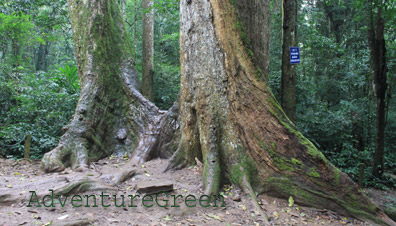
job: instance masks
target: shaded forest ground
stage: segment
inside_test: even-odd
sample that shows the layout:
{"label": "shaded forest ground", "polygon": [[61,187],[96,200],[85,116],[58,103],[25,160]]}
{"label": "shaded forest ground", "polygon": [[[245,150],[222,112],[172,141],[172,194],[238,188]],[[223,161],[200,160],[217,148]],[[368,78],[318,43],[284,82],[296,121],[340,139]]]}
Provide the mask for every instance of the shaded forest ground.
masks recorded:
{"label": "shaded forest ground", "polygon": [[[242,195],[240,189],[235,187],[225,186],[222,191],[225,196],[225,207],[196,207],[188,208],[179,199],[180,207],[173,207],[163,208],[156,206],[149,208],[144,207],[139,199],[135,207],[114,207],[113,203],[111,207],[105,208],[100,205],[100,199],[97,199],[99,207],[73,207],[68,201],[62,209],[59,203],[55,203],[56,207],[27,207],[27,201],[21,201],[0,205],[0,225],[8,226],[13,225],[141,225],[232,225],[263,225],[259,220],[255,221],[256,213],[248,200]],[[50,189],[56,186],[58,180],[72,181],[75,177],[102,178],[106,173],[125,170],[129,163],[126,158],[112,156],[91,165],[91,169],[84,173],[74,172],[68,169],[60,173],[43,174],[38,161],[29,162],[24,160],[19,162],[8,159],[0,159],[0,184],[2,193],[8,189],[16,196],[26,196],[29,190],[35,190],[40,181],[53,180],[53,187],[39,189]],[[117,186],[116,190],[105,193],[113,195],[134,195],[137,191],[136,184],[140,181],[155,181],[159,179],[165,179],[173,182],[174,191],[168,194],[194,195],[198,198],[203,194],[201,180],[202,169],[197,166],[171,172],[161,173],[166,165],[167,160],[156,159],[136,167],[138,174]],[[269,216],[271,225],[369,225],[371,224],[344,217],[328,211],[302,207],[295,204],[290,207],[288,201],[260,195],[259,200],[265,213]],[[368,189],[367,194],[377,202],[386,202],[396,204],[396,193],[392,191],[383,191]],[[100,191],[90,191],[79,195],[100,195]],[[21,185],[31,183],[31,187]],[[125,199],[127,206],[130,199]]]}

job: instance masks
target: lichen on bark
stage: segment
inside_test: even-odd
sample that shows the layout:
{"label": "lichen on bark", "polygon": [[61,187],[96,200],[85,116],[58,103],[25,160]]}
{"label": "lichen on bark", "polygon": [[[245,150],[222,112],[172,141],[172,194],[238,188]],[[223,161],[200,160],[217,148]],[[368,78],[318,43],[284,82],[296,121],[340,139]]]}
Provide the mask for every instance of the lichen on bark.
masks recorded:
{"label": "lichen on bark", "polygon": [[[50,152],[45,154],[42,160],[42,167],[46,172],[60,171],[70,166],[74,169],[82,171],[88,167],[89,162],[94,161],[114,153],[133,153],[136,161],[144,161],[152,157],[169,154],[172,150],[165,150],[164,146],[177,142],[175,132],[178,126],[177,104],[169,112],[162,112],[152,103],[146,99],[140,94],[138,77],[133,67],[129,42],[119,10],[115,1],[107,0],[93,0],[77,1],[69,0],[69,9],[72,26],[78,70],[81,88],[80,97],[72,120],[66,128],[66,133],[62,136],[58,146]],[[162,137],[162,142],[158,143],[158,137]]]}
{"label": "lichen on bark", "polygon": [[[199,156],[196,149],[199,148],[205,165],[203,178],[206,193],[216,192],[215,184],[222,184],[212,175],[223,175],[222,180],[230,179],[243,185],[241,178],[246,178],[246,170],[241,162],[241,156],[245,155],[252,160],[257,172],[253,177],[257,182],[254,187],[257,191],[263,191],[286,199],[291,195],[296,197],[296,201],[306,205],[330,209],[343,214],[373,221],[377,223],[391,225],[393,222],[363,194],[353,182],[330,163],[316,147],[298,131],[282,110],[266,83],[256,76],[261,68],[257,67],[244,39],[251,39],[250,32],[244,33],[237,25],[252,26],[243,29],[252,31],[257,24],[238,21],[238,18],[245,18],[265,11],[253,8],[247,9],[240,6],[248,5],[251,0],[240,0],[236,5],[227,0],[197,1],[181,1],[181,32],[180,36],[181,48],[181,97],[180,108],[182,131],[181,137],[188,141],[199,137],[199,144],[191,142],[182,142],[179,149],[184,151],[186,156]],[[218,160],[212,156],[220,156],[222,167],[218,168],[214,163]],[[170,163],[174,165],[175,160],[182,161],[181,154]],[[253,49],[257,49],[258,44],[250,43]],[[210,132],[211,128],[216,128],[216,135]],[[263,40],[269,41],[269,37],[264,35]],[[207,183],[208,180],[216,183]],[[191,133],[197,129],[197,133]]]}
{"label": "lichen on bark", "polygon": [[[137,77],[131,63],[127,40],[118,8],[112,0],[91,0],[75,1],[69,0],[77,61],[81,83],[81,96],[68,130],[62,137],[58,147],[44,156],[42,164],[45,171],[61,170],[69,165],[73,168],[83,170],[92,161],[115,152],[132,152],[132,162],[139,163],[158,156],[168,157],[174,152],[167,170],[193,164],[196,158],[205,163],[203,177],[206,194],[216,194],[223,181],[231,180],[237,183],[254,197],[253,189],[281,197],[295,196],[297,202],[316,207],[327,208],[333,211],[369,220],[386,225],[395,224],[366,197],[350,179],[331,164],[315,146],[298,131],[286,116],[263,79],[256,76],[260,69],[244,44],[239,30],[234,26],[237,22],[237,12],[255,15],[266,11],[249,12],[254,8],[239,11],[227,0],[213,0],[181,1],[180,41],[181,45],[181,79],[180,102],[175,104],[169,111],[163,112],[139,93]],[[257,23],[244,23],[248,30],[253,31]],[[264,34],[262,40],[267,47],[270,38]],[[241,0],[240,4],[248,4],[250,0]],[[233,178],[230,174],[238,172],[239,176]]]}

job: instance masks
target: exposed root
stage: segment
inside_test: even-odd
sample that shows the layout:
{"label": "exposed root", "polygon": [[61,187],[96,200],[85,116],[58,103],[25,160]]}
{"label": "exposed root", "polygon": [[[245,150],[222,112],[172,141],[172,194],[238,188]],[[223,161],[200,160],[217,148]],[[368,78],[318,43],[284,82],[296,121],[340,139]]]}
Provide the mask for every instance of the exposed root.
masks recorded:
{"label": "exposed root", "polygon": [[42,159],[41,168],[46,172],[55,172],[62,171],[67,167],[67,163],[62,162],[62,161],[69,153],[65,151],[61,150],[64,148],[60,147],[58,147],[53,150],[52,151],[45,154]]}
{"label": "exposed root", "polygon": [[215,126],[212,124],[209,129],[209,136],[211,141],[208,152],[206,155],[204,162],[203,178],[203,182],[205,190],[205,194],[211,197],[213,195],[214,195],[218,194],[220,186],[221,176],[221,172],[219,154],[217,145],[216,130]]}
{"label": "exposed root", "polygon": [[123,171],[123,172],[117,175],[115,181],[116,181],[115,184],[121,184],[127,180],[131,178],[137,174],[136,171],[137,170],[131,169],[129,170]]}
{"label": "exposed root", "polygon": [[14,203],[19,201],[21,199],[17,198],[19,197],[13,196],[13,193],[5,193],[2,191],[0,195],[0,204]]}
{"label": "exposed root", "polygon": [[23,158],[19,159],[18,158],[15,162],[15,163],[12,164],[13,167],[19,164],[20,162],[27,161],[31,163],[33,161],[31,159]]}
{"label": "exposed root", "polygon": [[184,148],[184,142],[180,142],[178,149],[175,152],[170,159],[168,164],[164,171],[165,172],[169,171],[170,170],[176,170],[181,169],[187,165],[185,149]]}
{"label": "exposed root", "polygon": [[17,202],[29,200],[29,194],[25,192],[31,190],[36,190],[38,194],[39,197],[41,193],[41,197],[45,195],[49,192],[46,188],[52,187],[56,184],[65,186],[68,183],[65,177],[55,177],[57,178],[46,179],[33,182],[22,183],[14,186],[13,187],[12,189],[8,188],[0,188],[0,205],[8,205],[13,203],[17,203]]}
{"label": "exposed root", "polygon": [[57,223],[52,225],[61,226],[82,226],[91,225],[97,220],[91,219],[78,219],[80,220],[76,220],[67,222]]}
{"label": "exposed root", "polygon": [[156,148],[158,143],[159,132],[160,126],[160,122],[163,117],[163,115],[158,115],[152,123],[148,124],[144,132],[140,137],[137,148],[134,151],[131,161],[139,165],[144,162],[148,161],[155,151]]}
{"label": "exposed root", "polygon": [[88,167],[89,162],[88,159],[88,152],[85,146],[86,140],[82,138],[70,138],[69,134],[65,134],[57,147],[50,152],[46,153],[43,157],[41,163],[41,168],[46,172],[57,172],[62,171],[69,166],[73,169],[78,172],[84,172]]}
{"label": "exposed root", "polygon": [[165,117],[161,120],[159,137],[158,142],[157,150],[152,157],[152,158],[156,157],[165,158],[169,159],[177,149],[179,144],[181,135],[180,128],[179,100],[176,100],[172,107],[167,111]]}
{"label": "exposed root", "polygon": [[264,225],[270,225],[268,221],[268,217],[263,211],[257,200],[256,194],[249,181],[245,172],[245,169],[242,167],[240,167],[240,169],[242,173],[242,175],[240,179],[240,186],[245,194],[250,200],[252,204],[256,210],[260,215]]}
{"label": "exposed root", "polygon": [[388,216],[390,218],[394,221],[396,221],[396,208],[394,207],[387,206],[381,205],[383,206],[380,206]]}
{"label": "exposed root", "polygon": [[180,138],[178,106],[177,100],[172,107],[167,111],[157,111],[159,112],[157,116],[153,117],[153,120],[145,128],[144,133],[140,137],[137,148],[133,151],[133,156],[131,159],[135,164],[139,165],[144,162],[148,161],[153,158],[159,157],[168,158],[175,152]]}
{"label": "exposed root", "polygon": [[71,183],[66,186],[61,186],[55,189],[54,192],[55,195],[65,195],[72,194],[81,193],[89,191],[108,190],[116,190],[116,188],[106,185],[102,184],[100,181],[87,179],[88,178],[84,178],[73,181],[71,181]]}
{"label": "exposed root", "polygon": [[29,201],[31,197],[31,194],[25,190],[35,190],[38,199],[40,199],[46,195],[53,193],[47,188],[52,188],[54,195],[67,195],[72,194],[83,193],[89,191],[113,191],[117,189],[112,186],[104,184],[99,180],[95,179],[91,179],[83,176],[78,177],[73,180],[69,180],[68,177],[47,178],[43,180],[35,182],[21,184],[17,186],[13,189],[5,188],[0,189],[0,205],[7,205],[18,202]]}
{"label": "exposed root", "polygon": [[142,174],[139,172],[138,173],[136,169],[128,169],[126,170],[121,172],[117,172],[112,174],[107,174],[100,177],[101,179],[107,183],[115,185],[117,185],[121,184],[127,180],[138,174]]}

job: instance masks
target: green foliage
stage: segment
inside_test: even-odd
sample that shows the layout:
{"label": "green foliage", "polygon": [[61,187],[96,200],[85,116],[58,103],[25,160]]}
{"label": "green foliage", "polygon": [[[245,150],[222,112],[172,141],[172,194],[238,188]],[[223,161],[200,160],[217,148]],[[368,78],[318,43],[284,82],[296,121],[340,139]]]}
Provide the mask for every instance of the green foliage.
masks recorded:
{"label": "green foliage", "polygon": [[[155,1],[154,8],[154,93],[154,103],[161,109],[169,109],[177,98],[180,87],[180,64],[179,41],[179,1],[173,0],[161,0],[159,1]],[[134,44],[133,53],[136,58],[135,66],[141,78],[142,68],[142,22],[143,10],[141,7],[141,0],[132,0],[127,2],[126,12],[127,30]]]}
{"label": "green foliage", "polygon": [[0,13],[0,31],[4,36],[7,41],[7,39],[13,42],[23,41],[29,37],[33,31],[33,25],[31,22],[30,16],[22,14],[18,15],[13,14],[11,15],[6,15],[2,13]]}
{"label": "green foliage", "polygon": [[[68,122],[71,117],[77,101],[79,89],[78,78],[75,67],[58,68],[64,65],[74,65],[74,52],[72,44],[71,33],[67,10],[66,1],[49,1],[45,0],[35,1],[16,0],[18,1],[0,0],[0,16],[0,155],[16,158],[23,156],[23,147],[26,134],[32,134],[31,154],[33,158],[40,158],[42,154],[54,148],[62,132],[62,127]],[[48,73],[36,72],[37,63],[48,65]],[[43,55],[42,61],[38,61],[40,55]]]}
{"label": "green foliage", "polygon": [[1,114],[0,145],[2,152],[1,154],[13,158],[18,158],[23,156],[25,134],[31,134],[32,138],[31,151],[32,158],[39,159],[43,154],[56,146],[59,138],[62,133],[62,127],[67,124],[73,113],[79,94],[76,92],[70,92],[69,88],[71,84],[60,82],[57,75],[50,73],[40,73],[33,74],[26,74],[22,76],[17,80],[5,79],[0,80],[1,94],[8,98],[1,102]]}
{"label": "green foliage", "polygon": [[15,15],[17,14],[6,15],[0,12],[0,34],[4,37],[0,39],[0,46],[3,47],[1,52],[3,56],[7,52],[3,50],[9,44],[12,50],[10,54],[10,62],[17,71],[23,68],[19,68],[22,61],[22,57],[21,50],[23,44],[27,44],[33,41],[41,42],[43,41],[40,37],[36,37],[34,30],[34,26],[31,22],[31,16],[22,14]]}
{"label": "green foliage", "polygon": [[[365,172],[365,185],[379,187],[395,185],[390,179],[374,178],[371,174],[371,168],[374,150],[375,122],[375,101],[370,84],[369,54],[364,5],[362,1],[319,1],[300,5],[298,23],[298,36],[301,58],[301,64],[296,65],[297,79],[296,83],[297,97],[297,120],[296,124],[300,131],[318,147],[332,163],[357,181],[359,174],[359,164],[363,163],[367,166]],[[388,81],[391,81],[388,91],[389,102],[387,127],[385,137],[385,163],[387,172],[392,171],[396,164],[394,150],[396,143],[396,123],[394,119],[396,115],[396,103],[393,97],[396,69],[395,64],[395,49],[396,45],[394,35],[390,35],[393,29],[391,23],[395,23],[394,10],[393,17],[388,17],[386,21],[388,63]],[[281,74],[282,18],[281,5],[276,2],[271,3],[271,43],[270,48],[271,60],[270,64],[271,70],[270,86],[275,96],[280,100]]]}
{"label": "green foliage", "polygon": [[66,89],[67,93],[73,94],[79,92],[80,88],[79,84],[79,80],[76,66],[69,67],[67,64],[64,68],[61,67],[57,70],[60,72],[56,74],[56,82],[62,87]]}

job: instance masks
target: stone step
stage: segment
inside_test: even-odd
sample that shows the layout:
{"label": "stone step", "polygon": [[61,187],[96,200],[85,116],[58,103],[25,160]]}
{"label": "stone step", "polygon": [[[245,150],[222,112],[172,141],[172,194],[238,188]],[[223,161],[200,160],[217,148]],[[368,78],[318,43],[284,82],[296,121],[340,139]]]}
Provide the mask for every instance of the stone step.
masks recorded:
{"label": "stone step", "polygon": [[137,192],[142,194],[144,193],[148,194],[152,194],[162,192],[166,192],[173,191],[173,183],[172,181],[164,180],[155,180],[151,181],[143,181],[137,182]]}

